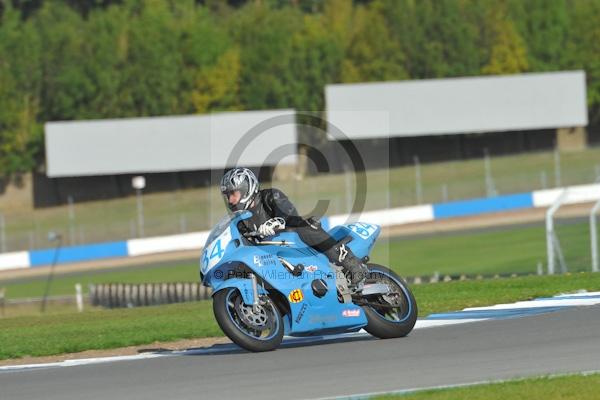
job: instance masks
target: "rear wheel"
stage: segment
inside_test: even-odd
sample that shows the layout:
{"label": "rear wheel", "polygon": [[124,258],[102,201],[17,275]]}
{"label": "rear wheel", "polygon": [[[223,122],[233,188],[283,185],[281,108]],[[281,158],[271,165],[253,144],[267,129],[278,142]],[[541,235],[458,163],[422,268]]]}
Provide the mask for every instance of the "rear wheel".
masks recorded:
{"label": "rear wheel", "polygon": [[393,271],[386,267],[375,264],[368,264],[369,274],[368,273],[367,283],[384,283],[390,287],[390,293],[383,295],[374,295],[362,299],[369,304],[362,306],[368,321],[365,330],[376,337],[383,338],[394,338],[406,336],[410,333],[416,323],[418,310],[416,302],[413,295],[405,281]]}
{"label": "rear wheel", "polygon": [[227,288],[216,293],[213,297],[213,309],[217,322],[222,330],[234,343],[247,350],[255,352],[269,351],[278,347],[282,340],[284,331],[282,318],[278,309],[270,298],[266,296],[261,299],[261,303],[255,307],[244,304],[243,299],[238,289],[234,288]]}

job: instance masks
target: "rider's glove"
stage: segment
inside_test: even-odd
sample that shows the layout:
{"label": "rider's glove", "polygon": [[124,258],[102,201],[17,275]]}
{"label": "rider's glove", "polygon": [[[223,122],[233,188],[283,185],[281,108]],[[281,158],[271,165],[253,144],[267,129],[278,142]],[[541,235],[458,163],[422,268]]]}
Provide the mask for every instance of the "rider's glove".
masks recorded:
{"label": "rider's glove", "polygon": [[276,230],[285,229],[285,219],[278,217],[267,220],[265,223],[264,223],[258,227],[258,233],[263,236],[270,236],[274,235]]}

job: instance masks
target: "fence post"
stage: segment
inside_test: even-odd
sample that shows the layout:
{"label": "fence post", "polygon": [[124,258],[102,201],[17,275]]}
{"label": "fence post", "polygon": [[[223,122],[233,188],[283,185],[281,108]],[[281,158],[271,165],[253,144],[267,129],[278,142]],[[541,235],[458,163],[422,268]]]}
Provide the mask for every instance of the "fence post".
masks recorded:
{"label": "fence post", "polygon": [[3,287],[1,287],[0,290],[0,316],[3,317],[5,316],[5,297],[6,289]]}
{"label": "fence post", "polygon": [[345,182],[346,206],[346,210],[348,214],[352,214],[352,199],[351,178],[350,174],[348,170],[345,170],[344,173]]}
{"label": "fence post", "polygon": [[442,201],[444,202],[448,202],[448,184],[446,183],[445,182],[442,186]]}
{"label": "fence post", "polygon": [[590,213],[590,236],[591,242],[592,264],[592,272],[599,272],[598,249],[597,231],[596,224],[596,215],[600,209],[600,200],[598,200],[593,207]]}
{"label": "fence post", "polygon": [[421,204],[422,202],[422,188],[421,173],[420,162],[419,157],[415,155],[413,158],[415,167],[415,182],[416,200],[417,204]]}
{"label": "fence post", "polygon": [[7,251],[6,242],[6,235],[5,222],[4,215],[0,213],[0,253],[4,253]]}
{"label": "fence post", "polygon": [[75,219],[74,202],[73,198],[70,194],[68,197],[68,207],[69,229],[69,236],[70,244],[73,245],[75,244]]}
{"label": "fence post", "polygon": [[556,148],[555,146],[554,157],[555,178],[555,187],[560,187],[561,185],[561,178],[560,157],[560,153],[557,146]]}
{"label": "fence post", "polygon": [[181,214],[180,217],[180,229],[181,233],[187,233],[187,220],[185,214]]}
{"label": "fence post", "polygon": [[546,189],[547,187],[547,177],[546,172],[547,171],[543,170],[541,171],[540,172],[540,177],[541,189]]}
{"label": "fence post", "polygon": [[83,301],[82,286],[80,283],[76,283],[78,284],[75,284],[76,298],[76,300],[78,312],[82,312],[83,310]]}
{"label": "fence post", "polygon": [[[555,273],[555,262],[554,255],[556,251],[561,252],[560,247],[560,244],[557,239],[554,230],[553,216],[562,204],[568,195],[568,191],[564,190],[551,207],[547,210],[546,215],[546,233],[547,251],[548,273],[551,275]],[[566,269],[566,266],[560,266],[564,269]],[[559,247],[557,250],[555,247],[555,245]]]}
{"label": "fence post", "polygon": [[485,177],[485,181],[486,193],[487,197],[493,197],[497,195],[497,191],[495,187],[492,175],[491,168],[491,163],[489,153],[487,147],[484,150],[484,159]]}

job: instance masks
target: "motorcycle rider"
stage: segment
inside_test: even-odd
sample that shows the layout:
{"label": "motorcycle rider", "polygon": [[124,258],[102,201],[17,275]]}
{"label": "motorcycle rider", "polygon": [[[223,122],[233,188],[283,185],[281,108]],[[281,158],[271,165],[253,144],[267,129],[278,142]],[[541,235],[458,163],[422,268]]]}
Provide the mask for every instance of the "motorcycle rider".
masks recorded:
{"label": "motorcycle rider", "polygon": [[283,192],[277,189],[260,189],[258,180],[253,172],[247,168],[238,167],[230,170],[224,174],[221,180],[221,192],[224,197],[226,205],[231,211],[248,210],[253,213],[252,217],[242,222],[240,229],[243,233],[248,232],[257,232],[263,236],[272,236],[277,231],[287,227],[294,228],[303,242],[318,251],[326,255],[330,262],[343,267],[346,274],[349,278],[352,286],[357,287],[364,281],[367,271],[366,265],[352,253],[351,249],[342,244],[338,244],[336,240],[321,228],[320,224],[312,218],[308,220],[300,216],[295,207]]}

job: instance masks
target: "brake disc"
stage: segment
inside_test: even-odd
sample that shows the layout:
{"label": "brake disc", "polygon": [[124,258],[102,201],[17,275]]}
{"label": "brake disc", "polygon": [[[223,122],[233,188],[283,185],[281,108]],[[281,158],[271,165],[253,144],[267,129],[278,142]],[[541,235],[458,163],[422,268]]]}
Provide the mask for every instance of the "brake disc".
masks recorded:
{"label": "brake disc", "polygon": [[251,305],[244,304],[241,298],[237,298],[235,302],[235,309],[238,315],[243,322],[248,326],[254,329],[261,330],[261,331],[269,328],[270,324],[269,318],[265,307],[259,304],[255,308]]}
{"label": "brake disc", "polygon": [[397,307],[401,306],[401,302],[402,303],[400,294],[396,292],[392,292],[384,295],[382,295],[382,298],[389,304],[395,307]]}

